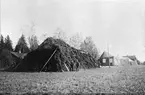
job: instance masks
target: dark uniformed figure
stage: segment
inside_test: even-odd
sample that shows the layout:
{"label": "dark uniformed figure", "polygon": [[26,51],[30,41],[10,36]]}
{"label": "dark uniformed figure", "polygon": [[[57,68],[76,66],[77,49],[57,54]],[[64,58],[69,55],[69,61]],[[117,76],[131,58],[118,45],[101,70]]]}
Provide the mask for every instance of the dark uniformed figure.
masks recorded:
{"label": "dark uniformed figure", "polygon": [[70,64],[71,70],[69,71],[73,71],[74,64],[72,63]]}
{"label": "dark uniformed figure", "polygon": [[76,67],[76,71],[78,71],[80,66],[80,64],[81,63],[77,62]]}

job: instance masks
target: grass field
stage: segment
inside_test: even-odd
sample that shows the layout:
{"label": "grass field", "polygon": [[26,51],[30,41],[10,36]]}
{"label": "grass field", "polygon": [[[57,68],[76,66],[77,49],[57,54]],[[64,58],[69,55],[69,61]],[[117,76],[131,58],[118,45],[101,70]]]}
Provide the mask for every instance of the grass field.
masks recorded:
{"label": "grass field", "polygon": [[145,94],[145,66],[141,65],[137,66],[120,67],[114,66],[110,68],[109,67],[105,67],[93,69],[85,70],[81,70],[77,72],[73,72],[53,73],[49,73],[45,72],[37,73],[33,73],[15,72],[16,73],[10,72],[0,72],[0,93],[22,94],[27,93],[33,93],[37,94],[48,93],[75,93],[86,93],[84,94],[91,93],[132,93]]}

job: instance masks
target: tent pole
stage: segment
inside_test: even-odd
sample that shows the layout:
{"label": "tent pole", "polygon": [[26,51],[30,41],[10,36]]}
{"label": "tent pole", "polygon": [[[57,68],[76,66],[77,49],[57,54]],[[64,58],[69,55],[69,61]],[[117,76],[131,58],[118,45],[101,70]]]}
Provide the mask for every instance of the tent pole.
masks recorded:
{"label": "tent pole", "polygon": [[57,51],[57,47],[53,53],[46,62],[43,66],[40,71],[41,72],[50,60],[56,52]]}
{"label": "tent pole", "polygon": [[65,63],[64,64],[64,65],[67,70],[68,72],[69,70],[69,69]]}

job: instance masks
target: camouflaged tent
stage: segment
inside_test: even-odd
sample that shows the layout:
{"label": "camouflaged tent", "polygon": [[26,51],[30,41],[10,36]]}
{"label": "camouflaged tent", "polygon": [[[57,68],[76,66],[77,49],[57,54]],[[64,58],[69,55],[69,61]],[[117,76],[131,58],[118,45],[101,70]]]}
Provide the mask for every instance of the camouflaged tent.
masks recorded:
{"label": "camouflaged tent", "polygon": [[0,52],[0,70],[4,70],[9,67],[14,63],[13,60],[13,58],[10,51],[6,49],[2,49]]}
{"label": "camouflaged tent", "polygon": [[25,55],[26,57],[26,52],[25,54],[23,53],[19,53],[8,50],[7,49],[3,49],[2,51],[1,49],[0,56],[0,71],[13,71],[17,66],[17,65],[21,63],[21,61],[24,57]]}
{"label": "camouflaged tent", "polygon": [[98,61],[91,56],[92,55],[87,54],[80,50],[78,50],[72,47],[63,41],[59,39],[55,39],[51,37],[49,37],[38,47],[39,48],[33,51],[28,53],[26,57],[25,57],[23,61],[18,67],[16,70],[17,71],[29,71],[36,72],[34,71],[41,72],[39,71],[55,72],[72,71],[76,71],[80,69],[80,68],[84,68],[88,69],[90,68],[94,68],[98,67]]}

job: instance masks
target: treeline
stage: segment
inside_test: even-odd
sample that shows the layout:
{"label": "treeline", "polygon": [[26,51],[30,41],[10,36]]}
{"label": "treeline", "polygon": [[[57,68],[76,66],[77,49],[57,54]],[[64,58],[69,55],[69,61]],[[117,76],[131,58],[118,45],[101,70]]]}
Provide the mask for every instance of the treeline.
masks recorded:
{"label": "treeline", "polygon": [[[89,36],[84,39],[82,39],[82,37],[77,33],[71,36],[72,37],[67,37],[65,33],[65,32],[58,30],[60,31],[55,32],[54,36],[53,37],[57,39],[60,39],[64,41],[70,45],[71,46],[77,49],[81,50],[86,53],[88,53],[93,57],[97,59],[99,58],[99,51],[96,46],[92,39],[93,38]],[[39,44],[38,45],[38,40],[36,35],[31,35],[33,36],[28,37],[28,44],[26,41],[26,37],[22,34],[17,43],[15,47],[13,49],[12,45],[12,41],[9,36],[9,35],[4,38],[1,34],[0,41],[0,51],[4,49],[5,49],[16,52],[23,53],[27,53],[34,50],[38,48]]]}
{"label": "treeline", "polygon": [[5,49],[12,51],[13,51],[12,42],[9,36],[8,35],[5,39],[1,34],[0,39],[0,50]]}
{"label": "treeline", "polygon": [[38,41],[36,36],[32,36],[28,38],[29,43],[30,47],[28,47],[28,44],[27,44],[25,36],[22,34],[22,35],[19,39],[15,47],[13,48],[12,44],[12,40],[10,38],[8,34],[5,39],[3,36],[4,35],[1,35],[0,40],[0,50],[6,49],[12,51],[22,53],[27,53],[31,51],[36,49],[38,46]]}

